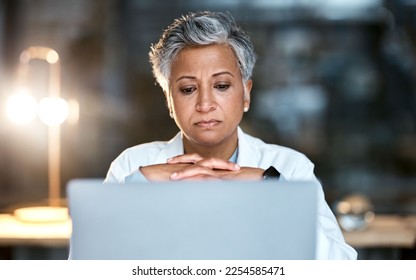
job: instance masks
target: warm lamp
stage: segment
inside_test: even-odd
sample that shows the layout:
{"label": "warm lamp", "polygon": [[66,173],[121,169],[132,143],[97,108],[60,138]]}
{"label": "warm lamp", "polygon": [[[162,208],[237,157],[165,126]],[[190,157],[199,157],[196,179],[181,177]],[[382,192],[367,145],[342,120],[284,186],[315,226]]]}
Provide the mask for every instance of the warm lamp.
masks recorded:
{"label": "warm lamp", "polygon": [[[14,215],[20,220],[33,222],[38,221],[42,222],[47,221],[61,221],[69,218],[67,208],[60,205],[61,198],[60,193],[61,186],[60,181],[60,125],[66,121],[69,115],[70,108],[70,104],[78,110],[77,102],[73,100],[69,103],[66,100],[60,97],[60,64],[58,52],[48,47],[33,46],[23,51],[20,56],[20,61],[18,71],[18,77],[19,83],[27,84],[29,62],[34,59],[38,59],[46,62],[49,66],[49,88],[48,97],[42,98],[38,104],[35,98],[26,90],[21,90],[9,98],[6,109],[8,117],[15,123],[23,125],[28,123],[34,119],[37,114],[42,122],[48,126],[48,171],[49,199],[48,206],[28,207],[15,210]],[[78,119],[73,117],[73,115],[71,119]]]}

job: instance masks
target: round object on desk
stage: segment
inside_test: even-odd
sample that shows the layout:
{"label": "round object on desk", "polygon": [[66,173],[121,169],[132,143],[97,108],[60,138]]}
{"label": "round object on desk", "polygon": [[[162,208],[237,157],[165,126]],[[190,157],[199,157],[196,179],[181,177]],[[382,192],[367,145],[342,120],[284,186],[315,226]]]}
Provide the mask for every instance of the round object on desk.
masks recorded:
{"label": "round object on desk", "polygon": [[353,194],[345,197],[340,201],[336,205],[335,210],[336,214],[339,224],[344,230],[349,231],[362,230],[366,228],[374,219],[375,215],[373,211],[373,206],[371,202],[368,198],[363,195],[359,194]]}

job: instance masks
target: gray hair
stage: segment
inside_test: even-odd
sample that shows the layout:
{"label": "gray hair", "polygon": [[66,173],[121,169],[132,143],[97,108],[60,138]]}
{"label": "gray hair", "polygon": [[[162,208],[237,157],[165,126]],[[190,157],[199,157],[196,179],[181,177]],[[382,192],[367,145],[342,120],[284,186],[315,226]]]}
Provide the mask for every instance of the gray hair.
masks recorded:
{"label": "gray hair", "polygon": [[177,19],[165,30],[157,44],[153,44],[149,53],[150,61],[153,68],[153,73],[157,81],[165,92],[168,90],[168,83],[172,64],[180,50],[186,47],[203,46],[215,44],[224,44],[230,46],[235,53],[243,80],[243,82],[247,82],[251,77],[256,59],[253,46],[248,35],[238,26],[234,19],[229,13],[213,12],[200,12],[198,13],[191,13]]}

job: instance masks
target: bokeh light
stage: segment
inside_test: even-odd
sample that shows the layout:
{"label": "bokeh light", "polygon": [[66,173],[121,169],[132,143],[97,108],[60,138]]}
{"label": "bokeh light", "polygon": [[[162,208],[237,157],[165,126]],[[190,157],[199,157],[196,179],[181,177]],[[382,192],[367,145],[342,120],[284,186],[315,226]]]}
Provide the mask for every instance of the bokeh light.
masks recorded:
{"label": "bokeh light", "polygon": [[59,56],[57,52],[53,50],[49,50],[46,56],[46,59],[48,63],[52,64],[56,63],[59,59]]}
{"label": "bokeh light", "polygon": [[21,89],[18,93],[13,95],[8,98],[6,105],[6,113],[9,119],[14,123],[19,125],[23,125],[28,124],[36,117],[37,111],[37,103],[35,98],[27,93],[27,90]]}
{"label": "bokeh light", "polygon": [[68,118],[69,110],[69,106],[66,100],[58,97],[48,97],[42,99],[39,103],[38,113],[40,119],[44,124],[49,125],[59,125],[63,123]]}

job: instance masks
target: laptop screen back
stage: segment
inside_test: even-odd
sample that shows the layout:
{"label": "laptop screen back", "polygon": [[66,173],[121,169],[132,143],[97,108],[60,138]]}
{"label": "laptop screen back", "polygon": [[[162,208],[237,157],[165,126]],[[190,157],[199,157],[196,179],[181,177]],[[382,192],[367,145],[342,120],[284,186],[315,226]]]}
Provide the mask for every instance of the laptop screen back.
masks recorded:
{"label": "laptop screen back", "polygon": [[188,260],[263,259],[313,259],[315,255],[316,233],[316,213],[317,183],[274,182],[270,181],[254,182],[225,181],[177,182],[129,184],[103,184],[95,180],[72,180],[67,187],[69,206],[73,227],[70,250],[72,259],[115,259]]}

